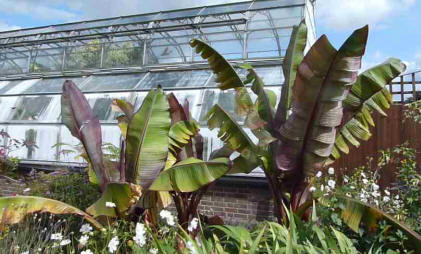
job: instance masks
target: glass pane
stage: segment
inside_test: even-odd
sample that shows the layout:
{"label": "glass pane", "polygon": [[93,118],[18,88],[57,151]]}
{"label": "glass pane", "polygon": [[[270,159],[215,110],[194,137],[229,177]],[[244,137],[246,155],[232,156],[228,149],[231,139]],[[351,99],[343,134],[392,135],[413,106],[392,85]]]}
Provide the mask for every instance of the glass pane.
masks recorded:
{"label": "glass pane", "polygon": [[44,79],[40,80],[30,87],[23,92],[24,93],[28,94],[29,93],[61,93],[64,82],[69,79],[79,86],[83,81],[85,79],[81,78],[70,77],[68,78],[62,78]]}
{"label": "glass pane", "polygon": [[235,91],[231,90],[223,91],[218,90],[220,89],[210,89],[205,91],[203,103],[201,108],[199,120],[202,124],[206,124],[206,116],[213,105],[218,104],[226,110],[235,120],[239,121],[243,121],[243,118],[235,114]]}
{"label": "glass pane", "polygon": [[143,41],[137,42],[132,42],[126,41],[128,42],[123,42],[115,43],[105,46],[104,59],[103,67],[112,67],[133,66],[139,66],[142,64],[143,54]]}
{"label": "glass pane", "polygon": [[137,92],[135,96],[134,102],[133,106],[134,104],[134,110],[136,113],[137,109],[138,111],[141,105],[142,105],[143,101],[146,96],[148,92]]}
{"label": "glass pane", "polygon": [[32,53],[33,57],[31,58],[30,71],[31,72],[39,72],[58,71],[62,69],[63,61],[63,48],[58,48],[60,49],[50,49],[46,50],[44,49],[36,50],[38,51]]}
{"label": "glass pane", "polygon": [[219,6],[214,6],[206,7],[206,9],[201,12],[200,11],[200,15],[207,15],[225,13],[230,12],[234,12],[247,10],[250,6],[252,4],[248,3],[236,3],[238,4],[234,4]]}
{"label": "glass pane", "polygon": [[53,161],[57,160],[57,150],[51,147],[57,144],[58,132],[58,126],[17,126],[9,125],[8,128],[8,132],[11,137],[24,141],[24,146],[10,153],[12,154],[10,155],[18,157],[22,159],[35,160],[40,160]]}
{"label": "glass pane", "polygon": [[14,94],[18,95],[23,94],[24,91],[29,89],[29,88],[40,80],[41,79],[34,79],[30,80],[18,81],[13,81],[14,85],[10,87],[6,92],[5,90],[5,94]]}
{"label": "glass pane", "polygon": [[11,114],[12,113],[16,103],[18,97],[0,97],[0,108],[3,110],[0,110],[0,121],[5,121],[9,119]]}
{"label": "glass pane", "polygon": [[69,70],[80,69],[99,68],[101,60],[101,49],[102,47],[99,41],[93,41],[83,46],[70,47],[66,48],[66,58],[65,69]]}
{"label": "glass pane", "polygon": [[255,70],[259,76],[264,80],[265,85],[280,85],[284,83],[284,80],[282,66],[275,66],[271,67],[256,67]]}
{"label": "glass pane", "polygon": [[278,43],[273,30],[265,30],[261,31],[255,31],[250,33],[248,37],[247,49],[248,57],[252,58],[277,57],[281,55],[280,49],[281,51],[280,44],[278,48]]}
{"label": "glass pane", "polygon": [[148,89],[156,87],[160,85],[164,88],[177,87],[175,88],[182,87],[200,87],[205,86],[206,82],[209,78],[212,72],[205,70],[196,70],[194,71],[185,71],[163,72],[152,72],[143,80],[139,86],[140,89]]}
{"label": "glass pane", "polygon": [[22,81],[0,81],[0,94],[4,94],[11,89],[21,82]]}
{"label": "glass pane", "polygon": [[[39,120],[44,119],[51,116],[51,111],[46,109],[52,108],[49,105],[53,98],[52,96],[27,96],[23,97],[20,97],[17,102],[14,111],[10,120]],[[56,106],[58,105],[53,105]]]}
{"label": "glass pane", "polygon": [[144,77],[145,73],[138,73],[140,74],[120,75],[112,75],[92,76],[90,80],[82,86],[82,91],[86,92],[87,91],[104,91],[123,90],[127,90],[134,89],[139,81]]}
{"label": "glass pane", "polygon": [[102,140],[103,144],[105,144],[109,143],[117,147],[121,146],[120,145],[121,132],[118,126],[114,125],[103,125],[101,126],[102,132]]}
{"label": "glass pane", "polygon": [[99,120],[106,121],[111,121],[116,120],[116,116],[118,116],[118,112],[113,111],[111,104],[113,99],[121,99],[126,100],[130,102],[132,102],[131,97],[133,97],[133,94],[129,93],[115,93],[111,94],[90,94],[86,95],[86,97],[94,113],[99,119]]}
{"label": "glass pane", "polygon": [[5,53],[7,54],[0,54],[1,58],[5,59],[0,61],[0,73],[5,75],[6,74],[17,74],[26,73],[28,70],[28,57],[24,56],[15,56]]}
{"label": "glass pane", "polygon": [[60,136],[60,145],[57,149],[59,153],[59,155],[60,161],[67,162],[87,163],[78,155],[82,153],[82,146],[80,141],[71,134],[67,127],[63,126],[61,127]]}

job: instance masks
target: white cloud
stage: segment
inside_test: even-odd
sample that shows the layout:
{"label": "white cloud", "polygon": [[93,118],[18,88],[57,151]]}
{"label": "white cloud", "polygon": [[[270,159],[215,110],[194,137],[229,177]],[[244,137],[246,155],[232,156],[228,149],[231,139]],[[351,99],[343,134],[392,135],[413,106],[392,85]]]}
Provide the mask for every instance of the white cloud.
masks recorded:
{"label": "white cloud", "polygon": [[21,28],[20,26],[10,25],[5,22],[1,21],[0,22],[0,31],[16,30]]}
{"label": "white cloud", "polygon": [[386,19],[407,9],[416,2],[413,0],[322,0],[320,1],[316,1],[316,20],[318,19],[320,23],[328,28],[338,30],[354,28],[368,24],[373,27],[385,28],[385,24],[383,23]]}
{"label": "white cloud", "polygon": [[0,0],[0,12],[10,15],[13,14],[24,15],[33,17],[37,19],[50,20],[70,21],[75,19],[78,15],[76,13],[69,11],[63,9],[61,3],[66,1],[50,0],[42,0],[38,1],[28,0]]}
{"label": "white cloud", "polygon": [[[51,20],[56,20],[60,22],[64,22],[80,20],[85,20],[137,14],[143,13],[163,11],[172,9],[187,8],[208,5],[210,1],[206,0],[182,0],[170,1],[148,0],[70,0],[18,0],[0,0],[0,12],[10,15],[14,14],[30,16],[36,19]],[[244,1],[242,0],[212,0],[211,5]]]}

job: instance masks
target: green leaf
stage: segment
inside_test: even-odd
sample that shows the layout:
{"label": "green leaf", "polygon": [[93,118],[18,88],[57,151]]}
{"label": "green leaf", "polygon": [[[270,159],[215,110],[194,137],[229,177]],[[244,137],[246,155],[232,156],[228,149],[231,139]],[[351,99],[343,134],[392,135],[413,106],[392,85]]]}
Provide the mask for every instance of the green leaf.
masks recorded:
{"label": "green leaf", "polygon": [[232,150],[239,152],[244,158],[253,162],[257,163],[258,159],[255,153],[255,145],[248,136],[245,132],[241,126],[239,126],[225,110],[217,104],[211,108],[206,117],[208,122],[208,126],[211,130],[215,128],[220,128],[218,133],[218,137],[223,141],[226,146]]}
{"label": "green leaf", "polygon": [[126,177],[129,182],[141,185],[146,190],[165,166],[168,154],[169,138],[168,138],[171,122],[169,112],[169,107],[167,99],[162,90],[159,88],[149,92],[143,102],[141,107],[134,115],[128,126],[127,136],[126,159]]}
{"label": "green leaf", "polygon": [[18,196],[14,197],[4,197],[0,198],[0,231],[3,225],[5,225],[18,223],[24,219],[28,214],[39,213],[44,213],[46,212],[54,214],[68,214],[77,215],[82,217],[98,229],[104,228],[101,224],[86,213],[79,209],[62,202],[50,199],[40,197],[28,196]]}
{"label": "green leaf", "polygon": [[344,203],[341,216],[343,220],[353,231],[358,232],[360,226],[360,222],[364,221],[366,226],[371,230],[375,229],[378,226],[377,221],[384,219],[389,223],[406,234],[409,238],[409,242],[414,249],[421,252],[421,236],[407,226],[397,220],[390,215],[373,206],[366,204],[354,199],[338,195],[337,194],[338,199]]}
{"label": "green leaf", "polygon": [[61,99],[61,111],[62,121],[70,131],[72,135],[81,141],[88,156],[91,165],[98,178],[101,188],[103,188],[109,180],[109,177],[107,173],[104,169],[104,165],[102,149],[102,145],[101,128],[99,120],[92,111],[86,98],[76,85],[71,81],[66,81],[63,85],[63,93]]}
{"label": "green leaf", "polygon": [[294,83],[296,77],[299,64],[301,63],[304,57],[304,51],[306,46],[307,38],[307,29],[306,25],[304,21],[302,21],[299,26],[294,26],[290,39],[289,45],[282,65],[285,81],[282,87],[281,95],[281,99],[276,113],[276,127],[279,128],[286,120],[288,116],[288,110],[290,110]]}
{"label": "green leaf", "polygon": [[[133,204],[138,200],[141,194],[140,187],[138,186],[127,183],[108,183],[100,199],[92,205],[88,207],[86,211],[95,218],[100,216],[115,217],[119,216],[122,217],[126,216],[128,211]],[[107,202],[115,203],[116,207],[115,208],[111,207],[107,207]]]}
{"label": "green leaf", "polygon": [[[392,97],[385,86],[406,70],[406,66],[398,59],[391,58],[383,63],[367,70],[360,74],[357,80],[352,86],[349,93],[344,101],[344,106],[345,110],[343,123],[340,129],[341,133],[347,138],[343,139],[341,135],[336,138],[335,147],[346,154],[350,150],[345,140],[355,146],[359,146],[359,142],[355,138],[366,140],[371,136],[369,125],[374,126],[374,122],[371,116],[372,111],[376,111],[382,115],[386,116],[385,110],[389,108],[392,101]],[[341,156],[332,155],[330,157],[332,163]]]}
{"label": "green leaf", "polygon": [[228,61],[214,49],[206,43],[198,39],[194,39],[190,41],[190,46],[196,49],[196,53],[198,54],[200,53],[202,58],[207,60],[209,64],[211,69],[213,70],[216,75],[216,82],[219,83],[218,87],[222,90],[231,89],[229,88],[245,87],[241,79]]}
{"label": "green leaf", "polygon": [[229,160],[226,158],[220,158],[205,162],[201,160],[193,158],[189,158],[176,164],[172,167],[160,173],[149,189],[157,191],[171,191],[192,192],[198,190],[199,188],[212,182],[224,175],[228,170],[228,164]]}
{"label": "green leaf", "polygon": [[294,179],[298,175],[308,176],[312,174],[316,168],[321,168],[334,147],[336,129],[341,123],[343,111],[342,103],[347,93],[347,86],[355,82],[358,71],[361,65],[361,58],[364,53],[368,32],[368,27],[363,27],[352,34],[338,51],[331,45],[326,36],[321,36],[308,52],[299,66],[294,84],[292,108],[292,114],[280,128],[280,135],[283,142],[278,142],[275,148],[275,168],[280,171],[289,172],[289,177]]}
{"label": "green leaf", "polygon": [[200,127],[198,123],[194,120],[189,120],[191,121],[180,121],[172,125],[169,132],[169,146],[170,150],[175,154],[186,145],[190,143],[193,137],[197,135],[199,133]]}

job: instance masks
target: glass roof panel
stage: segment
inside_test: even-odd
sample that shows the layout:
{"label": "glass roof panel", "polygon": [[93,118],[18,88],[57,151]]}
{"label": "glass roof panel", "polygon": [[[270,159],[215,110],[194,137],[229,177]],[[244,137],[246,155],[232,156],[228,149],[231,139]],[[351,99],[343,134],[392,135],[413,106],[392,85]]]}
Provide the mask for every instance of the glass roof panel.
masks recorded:
{"label": "glass roof panel", "polygon": [[13,111],[9,120],[36,120],[36,121],[44,119],[52,119],[53,117],[52,115],[57,107],[51,103],[53,99],[53,96],[47,96],[43,95],[41,96],[29,96],[19,97],[16,103]]}
{"label": "glass roof panel", "polygon": [[12,113],[14,109],[16,103],[16,99],[17,101],[18,97],[0,97],[0,108],[3,110],[0,110],[0,121],[7,121]]}
{"label": "glass roof panel", "polygon": [[158,16],[156,17],[160,20],[170,19],[177,18],[182,18],[193,17],[197,15],[200,10],[200,8],[196,8],[194,9],[190,9],[175,11],[163,12]]}
{"label": "glass roof panel", "polygon": [[129,90],[134,89],[138,83],[145,75],[145,73],[136,73],[138,74],[120,75],[95,75],[90,78],[83,86],[81,90],[85,92],[92,91],[108,91]]}
{"label": "glass roof panel", "polygon": [[23,94],[24,91],[28,89],[33,85],[39,81],[41,79],[29,79],[31,80],[17,81],[12,81],[14,82],[14,86],[10,87],[7,91],[4,92],[4,94],[14,94],[18,95],[19,94]]}
{"label": "glass roof panel", "polygon": [[157,85],[161,85],[164,88],[194,87],[204,87],[212,72],[208,70],[193,70],[191,71],[184,71],[152,72],[143,80],[139,86],[140,89],[148,89],[157,87]]}
{"label": "glass roof panel", "polygon": [[0,94],[5,94],[6,92],[14,87],[22,81],[0,81]]}
{"label": "glass roof panel", "polygon": [[81,86],[80,85],[84,80],[83,78],[75,77],[71,77],[67,78],[58,78],[46,79],[42,79],[37,82],[21,93],[24,93],[22,94],[43,93],[61,93],[62,91],[62,87],[64,83],[66,80],[70,80],[74,82],[77,86]]}

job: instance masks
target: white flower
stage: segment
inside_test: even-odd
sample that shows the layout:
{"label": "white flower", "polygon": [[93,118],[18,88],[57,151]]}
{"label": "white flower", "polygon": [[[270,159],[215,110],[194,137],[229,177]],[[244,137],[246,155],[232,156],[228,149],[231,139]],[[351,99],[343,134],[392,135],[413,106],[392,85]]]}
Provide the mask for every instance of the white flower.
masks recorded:
{"label": "white flower", "polygon": [[348,197],[351,197],[351,194],[350,193],[346,193],[347,198]]}
{"label": "white flower", "polygon": [[116,236],[112,238],[108,244],[108,248],[109,252],[114,253],[116,251],[119,244],[119,241],[117,236]]}
{"label": "white flower", "polygon": [[189,249],[191,254],[198,254],[198,251],[197,250],[191,241],[188,241],[186,244],[187,249]]}
{"label": "white flower", "polygon": [[316,177],[320,178],[322,176],[322,172],[320,171],[318,171],[316,175]]}
{"label": "white flower", "polygon": [[32,189],[28,188],[26,188],[22,191],[25,193],[30,191]]}
{"label": "white flower", "polygon": [[372,191],[372,196],[375,197],[375,198],[380,197],[380,193],[376,191],[374,191],[373,193]]}
{"label": "white flower", "polygon": [[322,184],[320,188],[323,193],[324,190],[324,185]]}
{"label": "white flower", "polygon": [[355,186],[349,186],[351,187],[349,188],[354,190],[355,188]]}
{"label": "white flower", "polygon": [[86,250],[81,252],[80,254],[95,254],[89,249]]}
{"label": "white flower", "polygon": [[62,240],[63,237],[61,233],[55,233],[57,234],[52,234],[50,238],[52,240]]}
{"label": "white flower", "polygon": [[349,178],[346,176],[345,175],[343,179],[344,183],[348,183],[349,182]]}
{"label": "white flower", "polygon": [[150,249],[149,252],[153,254],[157,254],[158,253],[158,249],[154,248],[152,249]]}
{"label": "white flower", "polygon": [[361,201],[365,203],[367,203],[368,200],[366,198],[362,198]]}
{"label": "white flower", "polygon": [[390,200],[389,196],[384,196],[383,199],[384,203],[385,202],[391,201]]}
{"label": "white flower", "polygon": [[368,180],[364,178],[363,180],[362,180],[364,184],[368,184]]}
{"label": "white flower", "polygon": [[390,192],[388,190],[384,190],[384,191],[386,195],[390,195]]}
{"label": "white flower", "polygon": [[174,226],[175,224],[174,216],[168,211],[166,210],[162,210],[160,213],[160,217],[163,219],[165,219],[167,224],[170,226]]}
{"label": "white flower", "polygon": [[331,167],[328,169],[328,173],[331,175],[335,174],[334,173],[334,169],[335,168]]}
{"label": "white flower", "polygon": [[21,254],[29,254],[29,251],[24,251],[26,252],[22,252]]}
{"label": "white flower", "polygon": [[378,200],[374,200],[375,205],[378,206],[379,204]]}
{"label": "white flower", "polygon": [[89,239],[89,236],[87,235],[82,235],[79,240],[79,243],[84,246],[86,245]]}
{"label": "white flower", "polygon": [[366,178],[366,175],[362,172],[359,174],[364,178]]}
{"label": "white flower", "polygon": [[70,244],[71,242],[72,241],[68,239],[64,239],[66,240],[62,240],[60,243],[60,246],[64,246]]}
{"label": "white flower", "polygon": [[332,189],[336,187],[335,186],[336,182],[334,180],[330,180],[329,179],[328,184]]}
{"label": "white flower", "polygon": [[397,195],[396,194],[395,199],[399,199],[399,195]]}
{"label": "white flower", "polygon": [[374,191],[375,191],[379,190],[379,185],[378,185],[374,183],[373,183],[372,187]]}
{"label": "white flower", "polygon": [[313,186],[309,188],[309,191],[312,192],[316,191],[316,188]]}
{"label": "white flower", "polygon": [[92,228],[90,224],[86,223],[87,224],[83,224],[80,229],[80,232],[84,234],[89,233],[92,231]]}
{"label": "white flower", "polygon": [[197,219],[199,218],[193,218],[190,223],[188,227],[188,231],[191,232],[193,232],[197,228],[199,220]]}
{"label": "white flower", "polygon": [[116,204],[112,202],[106,202],[105,206],[106,204],[106,207],[111,208],[116,207]]}
{"label": "white flower", "polygon": [[146,236],[146,230],[144,224],[140,223],[138,223],[136,224],[136,228],[135,230],[136,234],[134,238],[133,239],[138,246],[143,247],[146,243],[146,239],[145,234]]}

